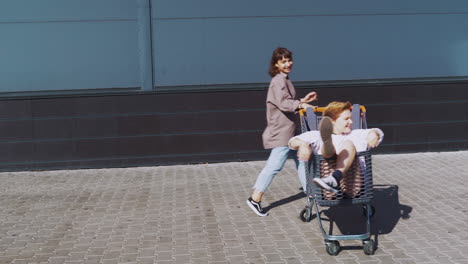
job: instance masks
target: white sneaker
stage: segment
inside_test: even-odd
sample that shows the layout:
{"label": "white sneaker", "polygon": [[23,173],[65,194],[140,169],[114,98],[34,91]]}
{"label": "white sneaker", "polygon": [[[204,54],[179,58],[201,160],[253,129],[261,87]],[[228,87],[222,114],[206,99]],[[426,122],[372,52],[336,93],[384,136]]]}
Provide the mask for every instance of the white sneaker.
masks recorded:
{"label": "white sneaker", "polygon": [[322,178],[314,178],[313,181],[322,188],[326,190],[336,194],[339,193],[339,189],[335,187],[338,187],[338,184],[336,180],[333,176],[330,175]]}
{"label": "white sneaker", "polygon": [[328,117],[323,117],[320,123],[319,128],[320,134],[323,144],[322,151],[322,155],[326,157],[330,157],[336,154],[336,150],[333,144],[332,138],[333,130],[333,126],[332,119]]}

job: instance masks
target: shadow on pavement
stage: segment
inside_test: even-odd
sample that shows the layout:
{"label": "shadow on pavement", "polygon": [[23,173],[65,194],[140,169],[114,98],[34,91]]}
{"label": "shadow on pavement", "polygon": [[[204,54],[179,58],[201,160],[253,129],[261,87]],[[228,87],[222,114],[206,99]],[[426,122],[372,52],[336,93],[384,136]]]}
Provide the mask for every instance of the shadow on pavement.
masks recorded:
{"label": "shadow on pavement", "polygon": [[[370,222],[371,236],[374,237],[376,248],[378,247],[378,236],[381,234],[387,234],[392,232],[400,219],[409,219],[412,207],[400,204],[398,194],[398,185],[374,185],[374,198],[371,203],[375,212]],[[324,225],[328,227],[329,234],[338,234],[333,230],[334,224],[340,230],[342,235],[362,234],[366,233],[366,224],[365,209],[361,206],[336,206],[320,211],[326,216],[322,220],[330,223]],[[362,249],[362,247],[347,246],[341,249]]]}
{"label": "shadow on pavement", "polygon": [[279,206],[292,202],[299,199],[303,199],[306,197],[305,193],[301,191],[302,192],[300,192],[296,194],[282,199],[274,202],[263,208],[265,212],[267,212],[272,209]]}
{"label": "shadow on pavement", "polygon": [[406,205],[400,204],[398,193],[398,185],[374,185],[374,198],[372,203],[375,209],[375,214],[372,220],[371,225],[371,234],[375,235],[382,234],[386,234],[391,233],[394,228],[400,219],[409,219],[412,211],[412,207]]}
{"label": "shadow on pavement", "polygon": [[[371,219],[371,235],[387,234],[391,232],[395,227],[400,219],[408,219],[412,210],[412,207],[400,204],[398,194],[398,185],[374,185],[374,197],[372,201],[372,205],[374,209],[374,215]],[[323,211],[330,221],[334,222],[341,232],[343,234],[356,234],[365,233],[366,229],[364,213],[364,209],[360,206],[338,206],[328,208],[328,210]]]}

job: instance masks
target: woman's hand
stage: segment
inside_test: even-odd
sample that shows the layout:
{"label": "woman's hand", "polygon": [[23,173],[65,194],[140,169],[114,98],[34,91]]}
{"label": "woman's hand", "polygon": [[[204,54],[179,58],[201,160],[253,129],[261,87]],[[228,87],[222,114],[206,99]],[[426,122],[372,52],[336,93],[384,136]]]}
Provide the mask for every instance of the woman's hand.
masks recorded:
{"label": "woman's hand", "polygon": [[309,103],[318,99],[318,96],[316,92],[311,92],[307,94],[304,98],[300,99],[301,103]]}
{"label": "woman's hand", "polygon": [[317,107],[306,103],[300,103],[299,106],[299,108],[301,108],[305,109],[311,107],[314,109]]}

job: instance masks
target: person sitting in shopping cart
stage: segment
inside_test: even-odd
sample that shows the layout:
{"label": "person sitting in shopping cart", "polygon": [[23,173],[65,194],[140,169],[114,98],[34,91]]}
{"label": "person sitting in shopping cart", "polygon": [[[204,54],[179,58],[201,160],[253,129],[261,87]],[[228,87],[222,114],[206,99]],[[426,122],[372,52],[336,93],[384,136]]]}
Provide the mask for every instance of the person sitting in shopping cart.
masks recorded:
{"label": "person sitting in shopping cart", "polygon": [[320,123],[319,131],[309,131],[301,134],[290,139],[288,144],[290,148],[297,151],[298,159],[302,161],[308,161],[312,153],[316,154],[320,154],[325,158],[332,158],[336,156],[336,169],[332,174],[321,178],[314,178],[314,182],[322,188],[334,193],[338,193],[340,180],[353,163],[357,152],[364,151],[368,149],[377,147],[382,142],[384,135],[381,129],[376,128],[368,129],[358,129],[352,130],[352,117],[351,110],[353,105],[349,102],[338,102],[334,101],[327,105],[323,112],[323,117]]}

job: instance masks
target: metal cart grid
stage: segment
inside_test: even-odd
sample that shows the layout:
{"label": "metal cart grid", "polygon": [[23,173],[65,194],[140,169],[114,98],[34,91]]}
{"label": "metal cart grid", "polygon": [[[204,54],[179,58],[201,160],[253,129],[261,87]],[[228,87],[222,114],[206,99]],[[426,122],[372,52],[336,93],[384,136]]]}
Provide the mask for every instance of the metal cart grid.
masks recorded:
{"label": "metal cart grid", "polygon": [[[372,165],[371,151],[370,150],[357,153],[353,164],[344,177],[349,176],[354,177],[353,182],[341,182],[342,191],[338,194],[333,194],[323,190],[313,182],[313,177],[321,177],[324,172],[330,173],[334,168],[334,159],[326,159],[320,155],[313,155],[305,167],[306,171],[307,188],[306,192],[307,196],[307,205],[300,213],[300,217],[304,222],[308,222],[312,220],[312,210],[314,210],[324,239],[327,253],[331,255],[337,255],[341,249],[338,240],[362,240],[364,253],[368,255],[373,255],[375,251],[375,242],[371,239],[370,228],[370,221],[375,211],[371,203],[373,196]],[[321,213],[319,206],[323,207],[342,206],[354,206],[361,205],[366,219],[366,232],[362,234],[346,235],[335,235],[326,232],[322,223]],[[321,114],[325,108],[321,107],[314,110],[310,108],[300,111],[301,121],[301,131],[304,132],[312,130],[318,130],[318,125],[321,119]],[[366,112],[365,106],[355,104],[352,111],[353,125],[353,129],[367,129]],[[345,187],[349,183],[351,187]]]}

